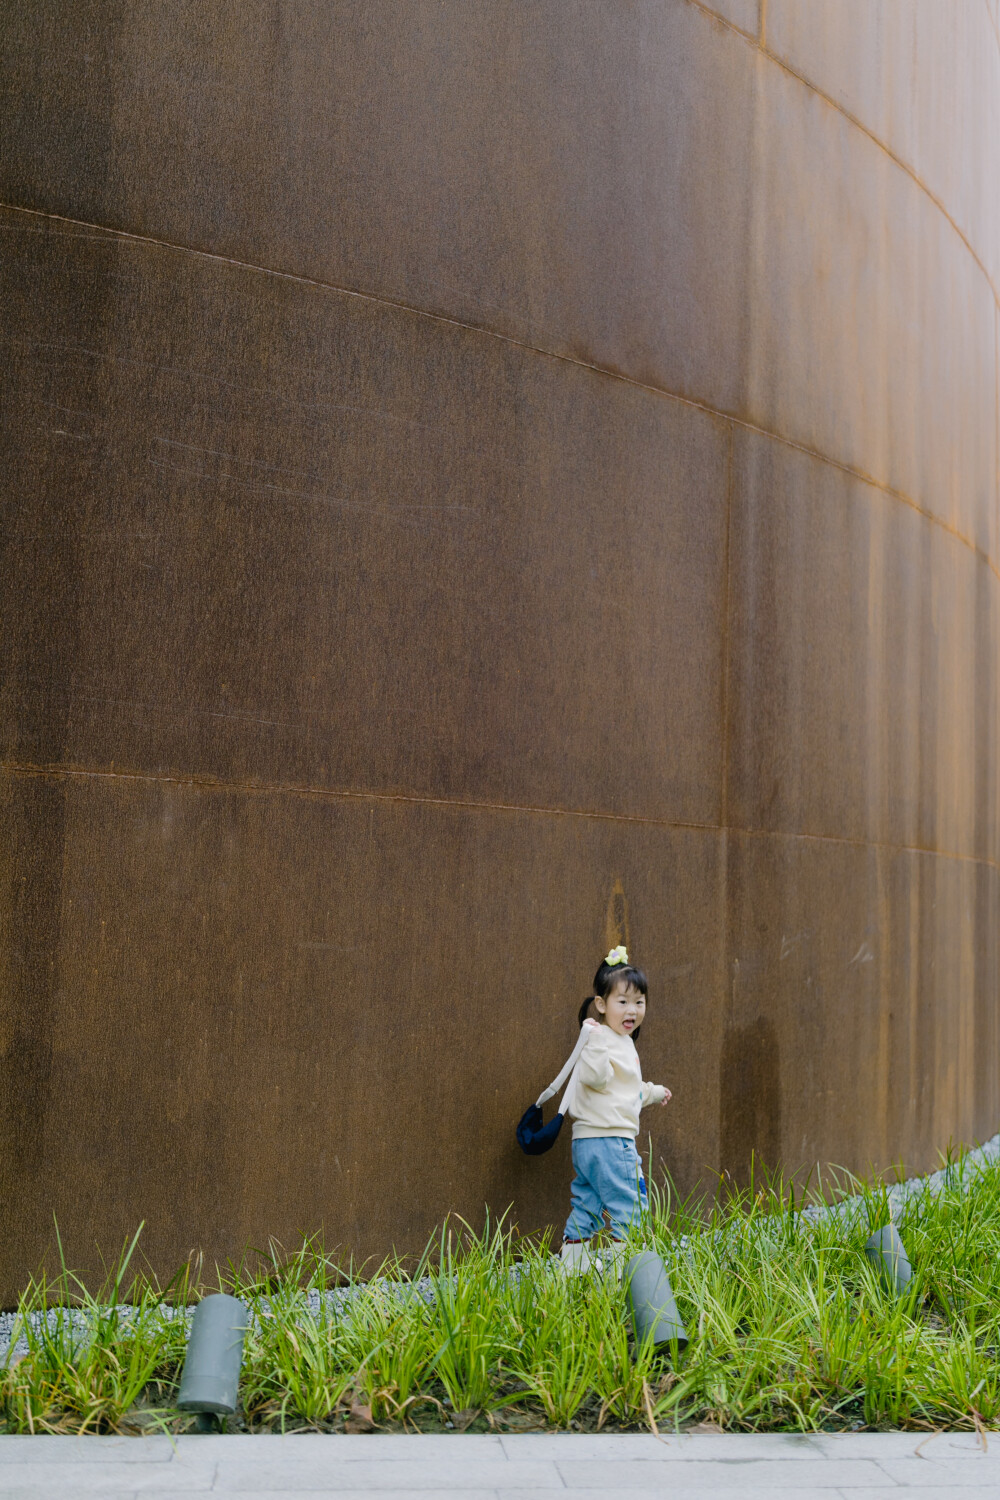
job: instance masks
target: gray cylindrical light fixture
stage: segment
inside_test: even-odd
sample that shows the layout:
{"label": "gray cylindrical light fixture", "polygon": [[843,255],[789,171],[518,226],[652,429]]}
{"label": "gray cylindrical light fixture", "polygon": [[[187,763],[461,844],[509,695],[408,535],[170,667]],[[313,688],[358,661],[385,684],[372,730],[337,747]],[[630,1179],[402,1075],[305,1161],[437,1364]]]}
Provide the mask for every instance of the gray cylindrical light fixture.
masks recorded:
{"label": "gray cylindrical light fixture", "polygon": [[636,1341],[641,1344],[651,1337],[654,1347],[661,1347],[675,1342],[682,1347],[689,1342],[687,1331],[680,1317],[663,1260],[655,1252],[646,1251],[633,1256],[625,1267],[625,1279]]}
{"label": "gray cylindrical light fixture", "polygon": [[247,1310],[239,1300],[223,1293],[205,1297],[195,1309],[176,1407],[181,1411],[231,1416],[236,1410],[244,1339],[247,1326]]}
{"label": "gray cylindrical light fixture", "polygon": [[904,1292],[913,1277],[913,1269],[894,1223],[890,1223],[870,1236],[864,1247],[864,1254],[878,1271],[888,1289],[898,1296]]}

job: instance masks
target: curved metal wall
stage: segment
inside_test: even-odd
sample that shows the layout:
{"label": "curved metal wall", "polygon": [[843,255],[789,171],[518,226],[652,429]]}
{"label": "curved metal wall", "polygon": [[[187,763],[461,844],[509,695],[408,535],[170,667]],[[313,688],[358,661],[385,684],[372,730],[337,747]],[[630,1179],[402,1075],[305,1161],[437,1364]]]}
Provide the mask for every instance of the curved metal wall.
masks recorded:
{"label": "curved metal wall", "polygon": [[147,1219],[147,1251],[160,1267],[200,1244],[210,1255],[315,1228],[361,1255],[418,1244],[443,1213],[514,1205],[525,1228],[560,1219],[567,1195],[567,1143],[541,1164],[517,1155],[511,1125],[569,1049],[576,1006],[604,945],[625,936],[653,981],[644,1067],[675,1090],[652,1140],[683,1186],[750,1160],[929,1167],[947,1144],[997,1127],[997,663],[1000,28],[996,0],[535,0],[15,2],[8,8],[0,166],[5,387],[2,947],[5,1295],[38,1263],[55,1213],[76,1265]]}

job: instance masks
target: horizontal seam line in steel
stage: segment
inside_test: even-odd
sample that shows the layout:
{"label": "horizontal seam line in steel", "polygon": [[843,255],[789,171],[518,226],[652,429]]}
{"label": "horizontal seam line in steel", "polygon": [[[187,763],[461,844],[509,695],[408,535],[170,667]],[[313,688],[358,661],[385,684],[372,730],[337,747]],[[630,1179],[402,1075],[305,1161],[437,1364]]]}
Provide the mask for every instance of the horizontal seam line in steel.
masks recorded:
{"label": "horizontal seam line in steel", "polygon": [[810,841],[858,848],[923,855],[996,868],[997,861],[987,857],[925,847],[827,834],[648,817],[608,811],[442,797],[410,793],[355,789],[341,789],[293,783],[244,782],[200,774],[171,774],[11,762],[0,762],[0,774],[61,780],[86,779],[184,786],[206,791],[264,795],[284,795],[333,801],[353,801],[438,807],[451,810],[498,812],[584,819],[714,834],[734,834],[750,837]]}
{"label": "horizontal seam line in steel", "polygon": [[0,202],[0,210],[90,230],[114,240],[119,239],[194,257],[315,288],[336,295],[355,298],[489,338],[543,357],[581,368],[701,412],[712,418],[774,441],[829,466],[906,505],[964,545],[1000,579],[1000,568],[979,546],[956,527],[919,504],[911,495],[871,476],[858,467],[784,435],[697,400],[600,365],[520,340],[502,332],[371,292],[362,291],[282,269],[259,265],[215,252],[19,205]]}
{"label": "horizontal seam line in steel", "polygon": [[[720,15],[700,0],[688,0],[689,4],[733,33],[815,94],[873,142],[920,188],[945,219],[962,242],[986,280],[995,301],[1000,307],[1000,293],[994,284],[989,270],[960,226],[943,203],[921,178],[914,168],[903,159],[864,122],[815,83],[767,47],[766,38],[758,39]],[[1000,37],[995,30],[987,5],[987,13],[995,39],[1000,48]]]}

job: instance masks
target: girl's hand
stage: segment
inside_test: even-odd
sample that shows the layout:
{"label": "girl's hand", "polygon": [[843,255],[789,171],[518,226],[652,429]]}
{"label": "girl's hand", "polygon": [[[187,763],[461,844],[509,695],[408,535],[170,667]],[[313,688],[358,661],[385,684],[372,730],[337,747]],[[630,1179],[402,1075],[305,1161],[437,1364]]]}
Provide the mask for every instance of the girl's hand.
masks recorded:
{"label": "girl's hand", "polygon": [[599,1031],[601,1028],[601,1023],[594,1019],[588,1017],[583,1023],[583,1028],[593,1031]]}
{"label": "girl's hand", "polygon": [[672,1097],[671,1091],[667,1088],[665,1088],[664,1097],[661,1102],[661,1106],[665,1106],[670,1101]]}

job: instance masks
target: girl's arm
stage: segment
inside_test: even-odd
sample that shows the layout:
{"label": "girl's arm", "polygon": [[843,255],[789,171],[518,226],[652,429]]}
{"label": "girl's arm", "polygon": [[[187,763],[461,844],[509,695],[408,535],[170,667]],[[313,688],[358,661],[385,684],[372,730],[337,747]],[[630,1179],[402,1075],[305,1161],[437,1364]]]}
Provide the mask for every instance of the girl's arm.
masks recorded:
{"label": "girl's arm", "polygon": [[670,1090],[664,1086],[643,1082],[640,1091],[640,1109],[648,1105],[657,1103],[665,1105],[672,1097]]}
{"label": "girl's arm", "polygon": [[607,1088],[613,1076],[613,1069],[609,1055],[601,1040],[602,1025],[587,1020],[583,1026],[592,1032],[580,1057],[578,1065],[580,1082],[600,1093]]}

